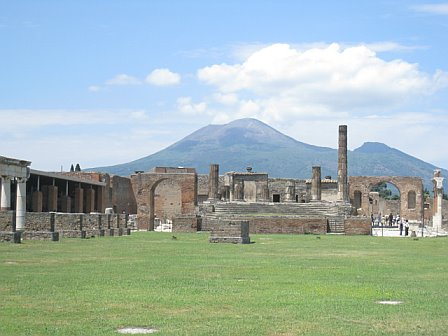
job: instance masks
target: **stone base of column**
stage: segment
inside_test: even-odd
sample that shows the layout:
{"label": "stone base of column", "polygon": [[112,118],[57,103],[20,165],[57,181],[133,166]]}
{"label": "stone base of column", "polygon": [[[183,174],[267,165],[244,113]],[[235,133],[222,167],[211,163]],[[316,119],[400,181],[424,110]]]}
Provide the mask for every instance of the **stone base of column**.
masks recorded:
{"label": "stone base of column", "polygon": [[0,242],[4,242],[21,243],[22,237],[22,233],[21,231],[9,232],[1,232],[0,230]]}

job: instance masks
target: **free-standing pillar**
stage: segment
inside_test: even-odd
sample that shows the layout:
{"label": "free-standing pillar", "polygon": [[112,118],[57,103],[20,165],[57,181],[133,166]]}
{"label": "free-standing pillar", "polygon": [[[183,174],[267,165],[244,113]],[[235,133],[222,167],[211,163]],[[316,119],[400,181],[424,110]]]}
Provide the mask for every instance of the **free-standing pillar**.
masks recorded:
{"label": "free-standing pillar", "polygon": [[338,158],[338,201],[349,202],[348,187],[347,151],[347,125],[339,125],[339,135]]}
{"label": "free-standing pillar", "polygon": [[208,196],[209,200],[217,200],[218,198],[219,178],[219,165],[217,164],[210,164],[209,178],[208,189]]}
{"label": "free-standing pillar", "polygon": [[322,200],[321,199],[321,167],[319,166],[316,166],[312,167],[312,171],[311,192],[311,200],[318,201]]}
{"label": "free-standing pillar", "polygon": [[433,229],[438,230],[440,230],[442,226],[442,212],[443,190],[443,182],[444,178],[440,176],[442,175],[440,170],[435,170],[434,173],[433,181],[434,185],[434,199],[433,212],[434,210],[433,217]]}
{"label": "free-standing pillar", "polygon": [[8,176],[1,176],[1,206],[0,210],[3,211],[9,210],[11,207],[11,178]]}
{"label": "free-standing pillar", "polygon": [[19,231],[23,231],[25,228],[25,224],[26,202],[26,178],[16,178],[17,182],[16,205],[16,230]]}

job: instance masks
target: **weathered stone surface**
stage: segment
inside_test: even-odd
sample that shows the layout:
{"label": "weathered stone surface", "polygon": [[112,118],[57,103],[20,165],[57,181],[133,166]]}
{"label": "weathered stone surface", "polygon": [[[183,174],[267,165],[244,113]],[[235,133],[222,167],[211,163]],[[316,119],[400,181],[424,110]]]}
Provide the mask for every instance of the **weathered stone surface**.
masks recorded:
{"label": "weathered stone surface", "polygon": [[174,217],[172,223],[172,232],[197,232],[200,227],[200,225],[201,219],[198,217],[194,215],[186,215],[180,216],[181,215]]}
{"label": "weathered stone surface", "polygon": [[[144,173],[140,173],[131,176],[132,186],[138,206],[137,213],[137,224],[139,229],[150,230],[154,230],[154,220],[156,213],[158,218],[165,219],[171,219],[176,215],[194,215],[197,202],[197,174],[193,168],[183,168],[157,167],[150,172]],[[159,186],[164,187],[170,197],[161,197],[159,202],[156,198]]]}
{"label": "weathered stone surface", "polygon": [[213,228],[209,238],[209,243],[235,243],[248,244],[250,243],[249,230],[249,221],[239,220],[220,220]]}
{"label": "weathered stone surface", "polygon": [[344,221],[344,226],[345,234],[348,235],[370,235],[371,233],[371,223],[370,218],[363,217],[357,218],[359,217],[352,217],[350,218],[346,218]]}
{"label": "weathered stone surface", "polygon": [[369,198],[372,187],[378,185],[379,183],[386,182],[393,184],[400,191],[400,216],[411,221],[421,221],[423,205],[422,202],[423,186],[422,179],[417,177],[378,176],[351,176],[349,179],[350,190],[349,194],[353,204],[362,209],[364,215],[369,216],[371,212]]}

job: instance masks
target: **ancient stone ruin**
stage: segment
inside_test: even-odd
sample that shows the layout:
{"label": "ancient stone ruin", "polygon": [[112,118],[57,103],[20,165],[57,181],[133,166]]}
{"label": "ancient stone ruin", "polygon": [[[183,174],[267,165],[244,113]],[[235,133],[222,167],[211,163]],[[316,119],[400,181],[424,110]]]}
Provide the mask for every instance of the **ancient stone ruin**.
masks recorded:
{"label": "ancient stone ruin", "polygon": [[[171,167],[156,167],[147,172],[139,171],[129,177],[112,176],[108,174],[83,172],[53,173],[30,169],[31,161],[0,157],[0,169],[1,183],[0,240],[19,242],[23,239],[40,239],[57,240],[61,237],[117,236],[130,234],[132,230],[153,230],[166,224],[175,232],[188,232],[207,231],[212,232],[211,242],[220,237],[234,237],[239,242],[249,242],[249,234],[263,233],[314,234],[371,234],[371,216],[392,211],[407,219],[414,230],[434,228],[439,232],[444,232],[442,201],[443,190],[440,169],[434,173],[434,203],[431,217],[424,212],[423,185],[421,178],[389,176],[349,176],[347,153],[347,126],[341,124],[338,135],[338,175],[336,181],[329,176],[322,179],[320,166],[310,167],[310,179],[272,178],[265,172],[256,172],[252,166],[241,172],[219,172],[219,164],[212,162],[208,176],[197,174],[195,168]],[[372,191],[372,186],[385,182],[396,186],[400,194],[400,201],[385,203],[380,199],[378,193]],[[233,223],[240,223],[237,230]]]}

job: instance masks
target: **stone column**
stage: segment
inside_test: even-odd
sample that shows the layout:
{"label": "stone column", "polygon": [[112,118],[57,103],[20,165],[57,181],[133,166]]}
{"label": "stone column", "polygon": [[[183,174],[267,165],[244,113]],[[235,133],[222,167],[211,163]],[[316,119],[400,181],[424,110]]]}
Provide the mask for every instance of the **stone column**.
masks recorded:
{"label": "stone column", "polygon": [[287,181],[286,183],[285,194],[285,202],[295,202],[295,183],[291,181]]}
{"label": "stone column", "polygon": [[66,213],[70,213],[71,211],[71,198],[69,195],[69,182],[67,179],[66,184],[65,191],[65,195],[61,197],[61,201],[60,199],[61,205],[61,211]]}
{"label": "stone column", "polygon": [[83,213],[83,205],[84,191],[85,190],[80,187],[79,187],[75,189],[74,209],[74,212],[77,213]]}
{"label": "stone column", "polygon": [[48,193],[47,197],[48,197],[47,203],[48,211],[50,212],[57,211],[58,191],[58,187],[54,185],[50,185],[52,186],[48,186]]}
{"label": "stone column", "polygon": [[19,231],[24,231],[25,227],[26,202],[26,178],[16,178],[17,182],[17,186],[16,209],[16,230]]}
{"label": "stone column", "polygon": [[433,229],[440,230],[442,226],[442,212],[443,190],[443,182],[444,178],[440,176],[442,175],[440,170],[435,170],[434,173],[433,181],[434,185],[434,202],[433,207],[434,211],[433,220]]}
{"label": "stone column", "polygon": [[338,158],[338,193],[337,197],[339,201],[349,202],[348,187],[348,180],[347,157],[347,125],[339,125],[339,135]]}
{"label": "stone column", "polygon": [[7,176],[1,176],[1,206],[0,210],[3,211],[9,210],[11,207],[11,177]]}
{"label": "stone column", "polygon": [[311,200],[314,201],[320,201],[321,199],[321,167],[319,166],[313,166],[312,169],[311,193]]}
{"label": "stone column", "polygon": [[218,199],[219,181],[219,165],[217,164],[210,164],[209,178],[208,181],[208,198],[210,201],[214,201]]}
{"label": "stone column", "polygon": [[86,209],[86,213],[89,213],[95,211],[95,192],[93,188],[91,187],[90,189],[86,189],[85,191],[85,195],[86,205],[85,203]]}

